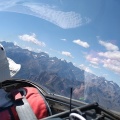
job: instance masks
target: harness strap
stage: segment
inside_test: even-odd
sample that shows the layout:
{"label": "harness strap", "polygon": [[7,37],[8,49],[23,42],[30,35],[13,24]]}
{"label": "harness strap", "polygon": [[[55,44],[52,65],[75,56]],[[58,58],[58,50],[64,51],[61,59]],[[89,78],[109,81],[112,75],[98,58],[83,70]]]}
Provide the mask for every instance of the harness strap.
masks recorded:
{"label": "harness strap", "polygon": [[16,110],[20,120],[37,120],[37,119],[33,111],[26,98],[23,94],[23,97],[19,91],[14,91],[13,90],[12,95],[15,101]]}

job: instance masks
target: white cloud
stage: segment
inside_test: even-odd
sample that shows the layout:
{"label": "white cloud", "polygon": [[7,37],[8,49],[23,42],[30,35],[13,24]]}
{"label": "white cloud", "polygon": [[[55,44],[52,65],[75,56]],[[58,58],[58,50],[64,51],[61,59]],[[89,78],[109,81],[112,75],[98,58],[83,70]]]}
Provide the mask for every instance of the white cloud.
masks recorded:
{"label": "white cloud", "polygon": [[65,56],[73,58],[73,57],[70,52],[64,51],[62,51],[62,55],[66,55]]}
{"label": "white cloud", "polygon": [[115,51],[119,50],[118,46],[115,45],[111,43],[100,40],[99,43],[103,46],[108,50],[111,51]]}
{"label": "white cloud", "polygon": [[67,41],[67,39],[60,39],[63,41]]}
{"label": "white cloud", "polygon": [[91,71],[90,68],[86,66],[83,64],[82,64],[78,66],[80,67],[78,68],[85,70],[86,72],[93,73],[92,69]]}
{"label": "white cloud", "polygon": [[46,46],[45,43],[40,41],[36,39],[36,36],[34,32],[32,35],[25,34],[17,36],[20,37],[18,38],[24,41],[31,42],[35,44],[40,46],[44,46],[45,47]]}
{"label": "white cloud", "polygon": [[104,67],[115,72],[115,73],[119,73],[120,75],[120,61],[117,60],[105,59],[103,61],[104,66],[103,64],[103,68]]}
{"label": "white cloud", "polygon": [[116,60],[120,60],[120,51],[108,51],[106,52],[99,52],[98,55],[103,57]]}
{"label": "white cloud", "polygon": [[105,52],[99,52],[98,54],[101,58],[102,56],[101,61],[103,63],[103,67],[104,67],[116,73],[119,73],[120,75],[120,51],[109,51]]}
{"label": "white cloud", "polygon": [[83,47],[88,48],[89,46],[90,45],[86,42],[82,41],[79,39],[77,40],[73,40],[73,42]]}
{"label": "white cloud", "polygon": [[15,40],[14,42],[14,45],[17,46],[18,46],[18,44]]}
{"label": "white cloud", "polygon": [[100,61],[100,59],[96,57],[94,57],[91,55],[87,55],[86,58],[89,62],[93,64],[98,65],[98,64]]}
{"label": "white cloud", "polygon": [[46,4],[47,5],[43,4],[38,4],[30,2],[25,1],[25,2],[22,0],[5,0],[0,3],[0,10],[3,11],[15,12],[31,15],[35,16],[48,21],[64,29],[73,28],[75,28],[81,26],[85,24],[88,24],[91,20],[91,19],[87,17],[83,17],[78,13],[76,13],[72,11],[65,12],[57,9],[58,8],[54,6],[50,6]]}
{"label": "white cloud", "polygon": [[[109,70],[114,72],[115,73],[120,74],[120,53],[119,48],[115,45],[111,43],[105,42],[100,40],[99,43],[107,49],[107,51],[105,52],[92,52],[89,54],[85,56],[86,60],[91,63],[90,66],[94,68],[99,68],[98,65],[100,64],[105,68]],[[101,37],[97,36],[95,36],[99,39]]]}
{"label": "white cloud", "polygon": [[100,44],[106,48],[106,50],[109,50],[106,52],[99,52],[98,54],[101,60],[101,63],[104,65],[102,66],[116,73],[120,74],[120,52],[118,46],[115,45],[109,42],[104,42],[106,41],[99,40],[99,44]]}

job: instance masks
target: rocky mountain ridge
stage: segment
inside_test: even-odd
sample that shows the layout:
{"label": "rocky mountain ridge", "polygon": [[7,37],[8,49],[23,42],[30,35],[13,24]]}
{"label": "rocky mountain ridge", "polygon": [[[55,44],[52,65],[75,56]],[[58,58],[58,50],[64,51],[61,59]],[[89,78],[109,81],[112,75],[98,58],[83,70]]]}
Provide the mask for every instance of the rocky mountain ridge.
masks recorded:
{"label": "rocky mountain ridge", "polygon": [[43,52],[37,53],[30,51],[26,49],[23,49],[18,46],[17,46],[12,43],[10,43],[2,42],[3,46],[5,47],[7,56],[11,58],[17,63],[21,64],[22,68],[20,72],[20,74],[23,74],[23,77],[27,79],[31,77],[28,75],[27,77],[25,73],[25,77],[23,72],[25,68],[27,73],[28,71],[30,75],[39,74],[40,74],[45,71],[53,73],[57,73],[59,77],[65,78],[71,80],[84,81],[84,70],[82,70],[76,67],[70,62],[69,63],[64,60],[59,59],[56,57],[49,57],[49,55]]}
{"label": "rocky mountain ridge", "polygon": [[29,50],[20,48],[20,47],[8,42],[2,42],[3,46],[5,47],[7,56],[14,60],[17,63],[21,64],[21,69],[17,75],[14,77],[28,79],[36,82],[44,86],[50,90],[50,92],[56,93],[62,95],[69,96],[70,89],[68,88],[73,87],[74,89],[73,94],[73,98],[78,99],[79,99],[86,102],[91,103],[95,101],[97,102],[104,107],[119,111],[120,111],[120,87],[115,83],[111,81],[107,81],[104,77],[99,77],[93,74],[89,73],[87,73],[83,70],[76,67],[70,62],[69,63],[64,60],[59,59],[56,57],[49,57],[49,55],[43,52],[37,53],[30,51]]}

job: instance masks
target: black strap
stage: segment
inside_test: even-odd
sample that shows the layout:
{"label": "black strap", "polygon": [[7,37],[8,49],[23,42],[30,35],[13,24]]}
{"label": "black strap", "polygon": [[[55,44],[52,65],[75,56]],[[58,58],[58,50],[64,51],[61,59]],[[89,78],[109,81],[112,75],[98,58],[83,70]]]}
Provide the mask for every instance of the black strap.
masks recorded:
{"label": "black strap", "polygon": [[33,111],[32,110],[32,109],[27,100],[25,96],[23,96],[22,99],[16,100],[15,99],[16,110],[18,114],[19,119],[22,120],[37,120],[37,119]]}

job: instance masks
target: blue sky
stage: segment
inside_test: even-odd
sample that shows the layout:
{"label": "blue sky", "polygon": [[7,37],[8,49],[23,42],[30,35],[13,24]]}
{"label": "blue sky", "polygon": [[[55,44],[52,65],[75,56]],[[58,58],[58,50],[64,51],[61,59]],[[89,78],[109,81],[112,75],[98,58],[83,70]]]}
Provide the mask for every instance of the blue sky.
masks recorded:
{"label": "blue sky", "polygon": [[0,0],[0,40],[11,41],[20,46],[27,49],[32,50],[39,52],[42,51],[47,52],[51,56],[57,56],[58,58],[65,59],[72,62],[75,65],[99,76],[104,76],[107,80],[111,80],[118,83],[120,86],[120,31],[120,12],[119,14],[120,8],[120,0],[90,0],[92,1],[84,0],[25,0]]}

